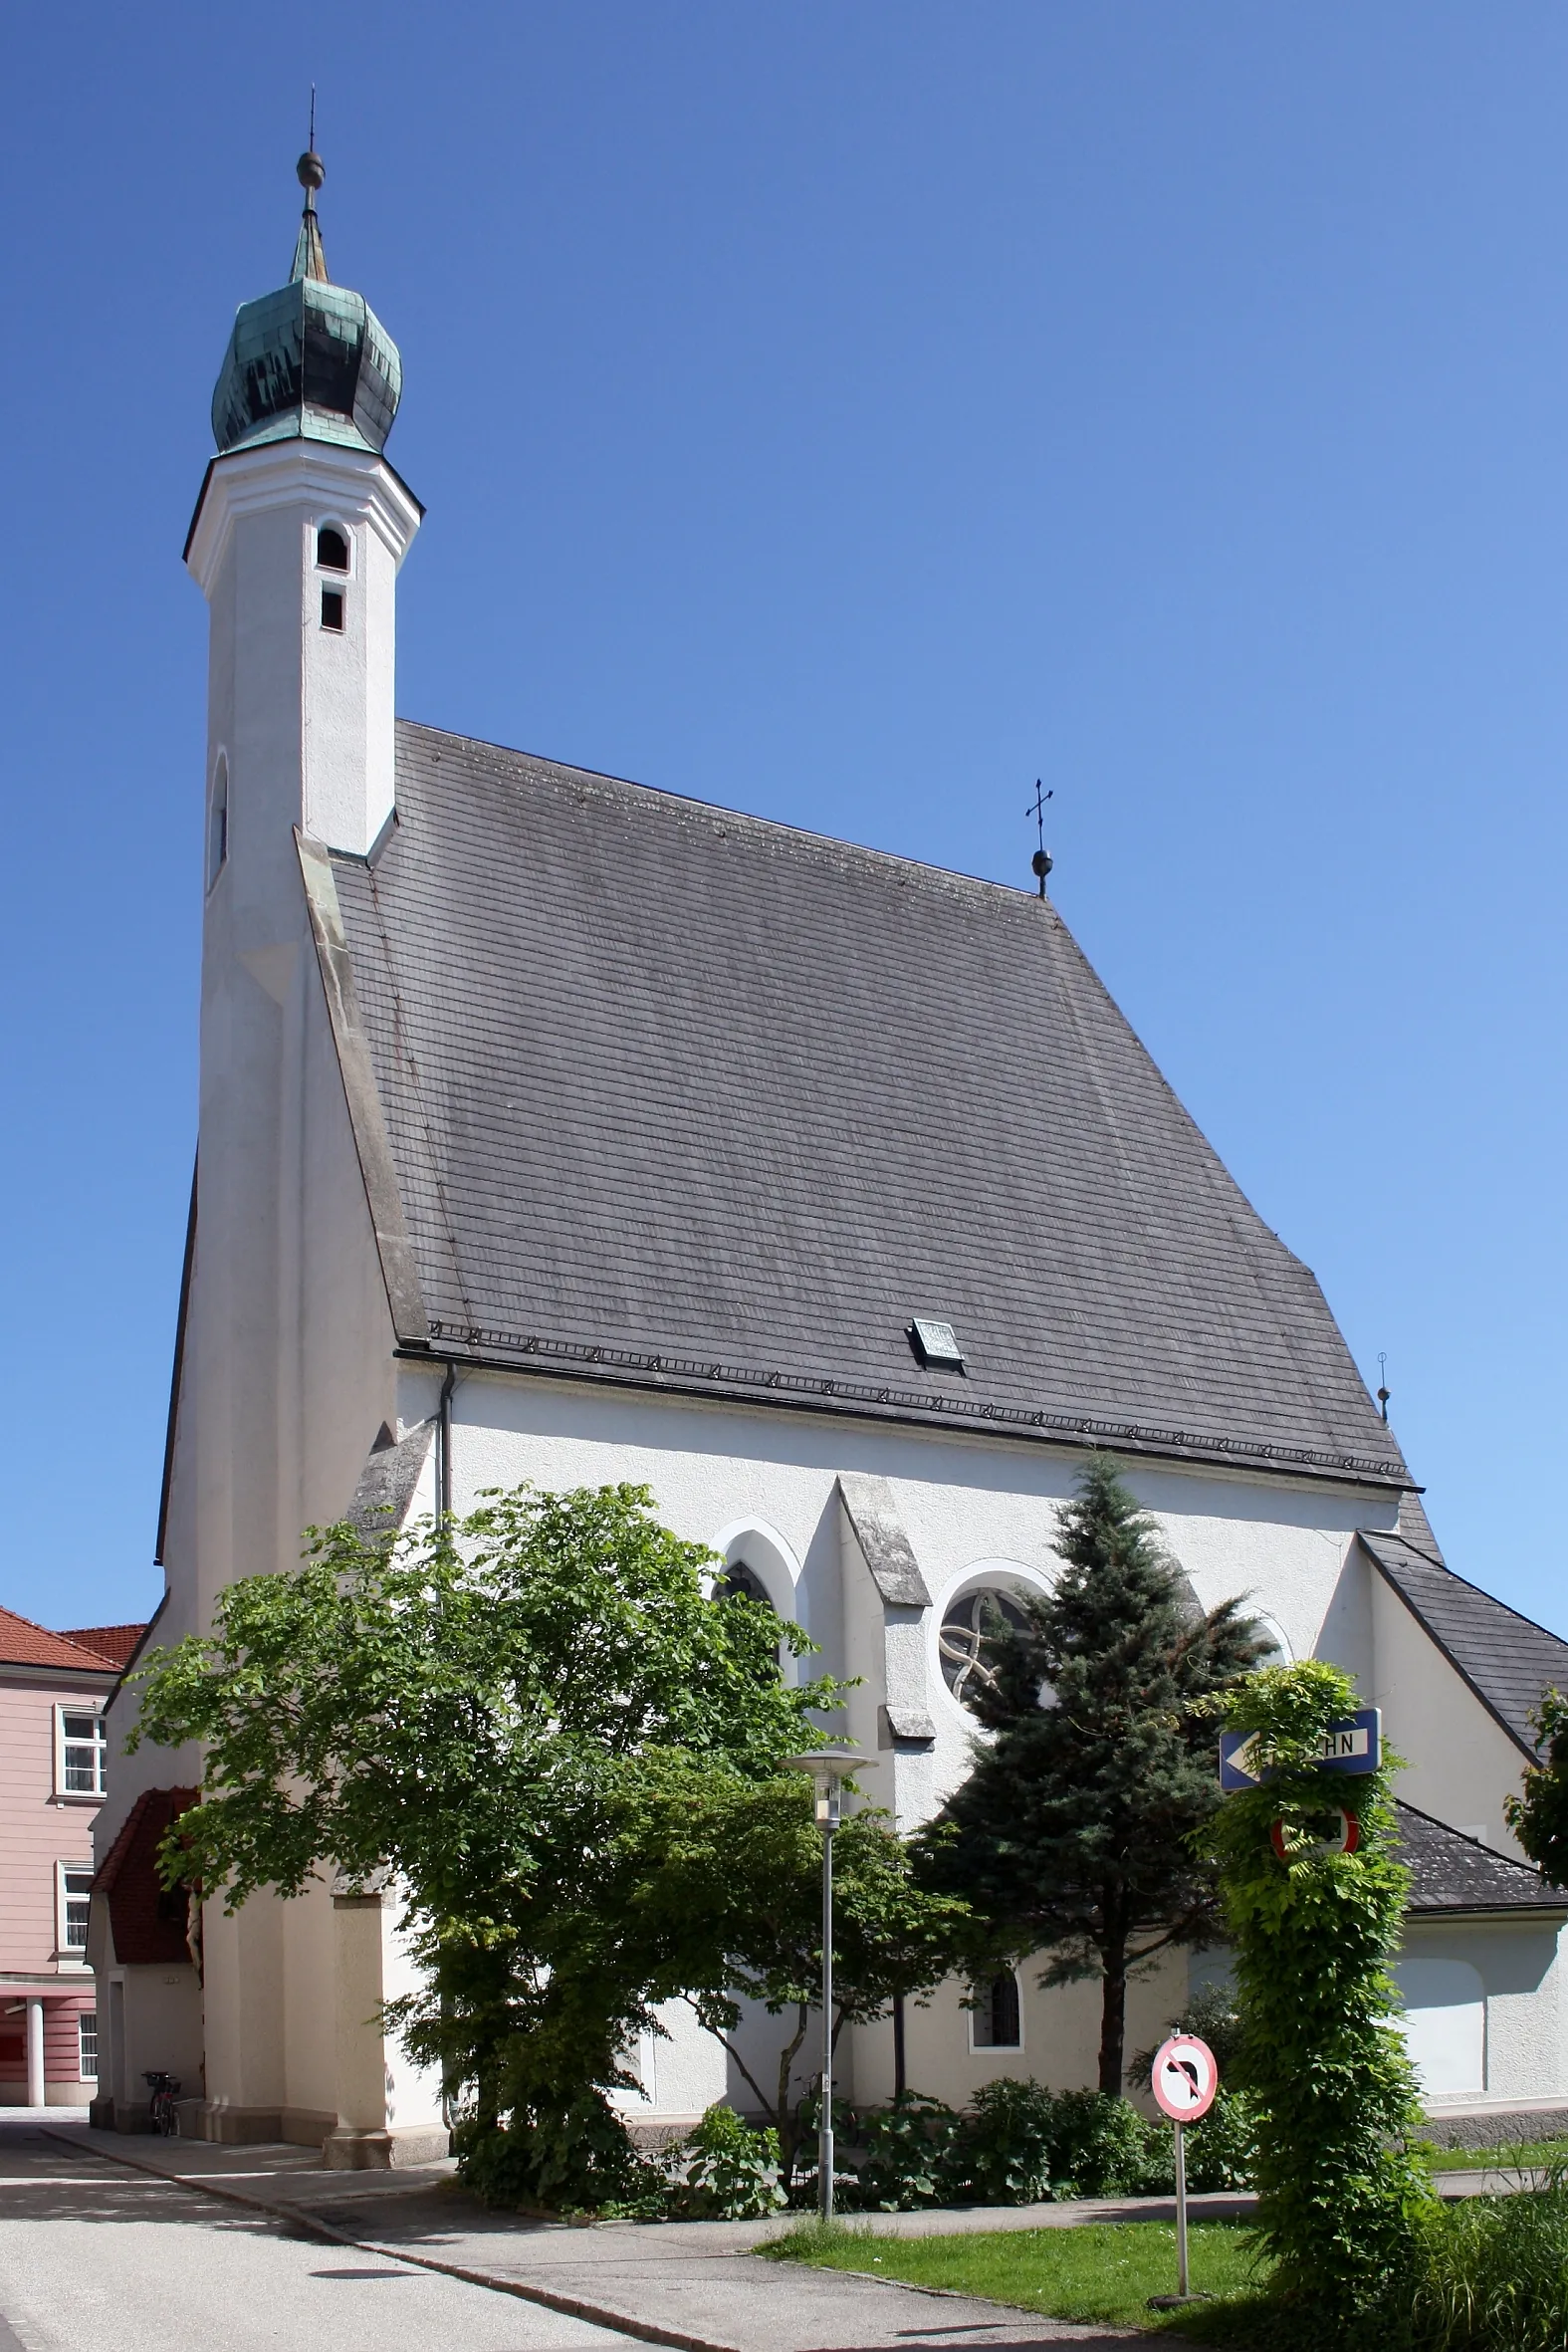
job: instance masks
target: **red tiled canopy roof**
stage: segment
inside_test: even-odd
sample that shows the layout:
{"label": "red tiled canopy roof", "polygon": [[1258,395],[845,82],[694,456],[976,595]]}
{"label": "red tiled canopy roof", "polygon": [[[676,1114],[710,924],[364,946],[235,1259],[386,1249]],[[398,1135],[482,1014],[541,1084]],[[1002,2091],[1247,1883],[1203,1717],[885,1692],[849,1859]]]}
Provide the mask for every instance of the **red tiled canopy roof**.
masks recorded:
{"label": "red tiled canopy roof", "polygon": [[191,1960],[187,1939],[188,1899],[183,1889],[173,1894],[163,1888],[156,1872],[156,1848],[172,1821],[197,1801],[199,1791],[189,1787],[144,1790],[135,1801],[95,1878],[93,1891],[107,1898],[116,1961],[123,1965],[167,1965]]}

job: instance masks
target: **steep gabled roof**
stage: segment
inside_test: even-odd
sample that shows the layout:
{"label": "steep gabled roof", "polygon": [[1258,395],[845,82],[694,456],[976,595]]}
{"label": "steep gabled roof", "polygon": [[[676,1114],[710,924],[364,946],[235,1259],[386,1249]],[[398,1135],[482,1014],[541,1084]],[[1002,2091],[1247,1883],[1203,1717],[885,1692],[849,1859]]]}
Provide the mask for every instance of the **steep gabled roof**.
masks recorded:
{"label": "steep gabled roof", "polygon": [[[1408,1479],[1312,1277],[1256,1216],[1159,1073],[1049,904],[1018,891],[404,723],[397,733],[398,824],[375,861],[334,857],[336,892],[433,1346],[537,1370],[1294,1470],[1380,1485]],[[915,1314],[956,1324],[967,1369],[921,1368],[905,1334]]]}
{"label": "steep gabled roof", "polygon": [[1411,1915],[1418,1917],[1455,1913],[1538,1911],[1568,1918],[1568,1891],[1546,1883],[1536,1869],[1486,1846],[1414,1807],[1400,1801],[1397,1809],[1402,1857],[1412,1871]]}
{"label": "steep gabled roof", "polygon": [[1454,1573],[1444,1562],[1428,1529],[1424,1540],[1404,1513],[1400,1534],[1361,1530],[1359,1538],[1383,1576],[1495,1720],[1527,1757],[1534,1758],[1537,1742],[1528,1717],[1549,1687],[1568,1692],[1568,1643]]}
{"label": "steep gabled roof", "polygon": [[0,1608],[0,1665],[57,1668],[64,1672],[99,1677],[114,1672],[112,1659],[87,1647],[79,1637],[50,1631],[8,1609]]}

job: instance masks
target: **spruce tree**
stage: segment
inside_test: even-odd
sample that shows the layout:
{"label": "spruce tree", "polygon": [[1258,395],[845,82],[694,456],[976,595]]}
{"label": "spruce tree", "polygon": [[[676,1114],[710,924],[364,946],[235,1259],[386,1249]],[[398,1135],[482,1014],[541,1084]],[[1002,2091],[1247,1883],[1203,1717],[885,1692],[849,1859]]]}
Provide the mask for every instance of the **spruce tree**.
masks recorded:
{"label": "spruce tree", "polygon": [[1094,1455],[1084,1471],[1076,1500],[1060,1512],[1055,1549],[1066,1564],[1051,1594],[1024,1604],[1021,1627],[995,1626],[967,1692],[991,1738],[976,1743],[973,1772],[920,1840],[923,1872],[940,1889],[964,1897],[991,1926],[996,1954],[1048,1953],[1047,1985],[1098,1975],[1103,1980],[1099,2088],[1121,2092],[1128,1978],[1167,1947],[1203,1943],[1218,1932],[1214,1871],[1195,1857],[1190,1838],[1219,1804],[1216,1724],[1196,1714],[1197,1703],[1253,1667],[1262,1650],[1257,1627],[1232,1600],[1204,1615],[1109,1455]]}

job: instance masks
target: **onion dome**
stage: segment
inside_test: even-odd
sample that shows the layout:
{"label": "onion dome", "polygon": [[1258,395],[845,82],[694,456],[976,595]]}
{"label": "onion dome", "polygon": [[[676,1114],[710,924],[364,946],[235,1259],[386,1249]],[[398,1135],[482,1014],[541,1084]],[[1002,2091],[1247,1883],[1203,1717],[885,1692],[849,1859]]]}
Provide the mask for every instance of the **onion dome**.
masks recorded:
{"label": "onion dome", "polygon": [[361,296],[330,282],[314,199],[326,171],[314,148],[300,158],[297,170],[307,195],[289,284],[240,307],[214,394],[211,421],[220,454],[298,436],[380,453],[391,427],[401,392],[401,365],[397,349]]}

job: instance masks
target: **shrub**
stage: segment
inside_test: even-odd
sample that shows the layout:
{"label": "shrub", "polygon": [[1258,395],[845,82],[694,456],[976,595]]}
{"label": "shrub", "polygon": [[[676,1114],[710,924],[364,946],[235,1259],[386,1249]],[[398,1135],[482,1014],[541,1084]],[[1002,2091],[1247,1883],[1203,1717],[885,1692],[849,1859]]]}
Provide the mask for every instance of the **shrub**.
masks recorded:
{"label": "shrub", "polygon": [[453,2136],[462,2186],[487,2205],[570,2213],[586,2211],[662,2209],[663,2175],[633,2150],[624,2125],[599,2091],[587,2090],[561,2112],[516,2113],[509,2126],[485,2126],[472,2119],[459,2125]]}
{"label": "shrub", "polygon": [[[1062,2198],[1091,2197],[1135,2193],[1142,2190],[1158,2160],[1152,2128],[1130,2101],[1096,2091],[1081,2090],[1062,2093],[1056,2099],[1056,2128],[1051,2169],[1053,2193]],[[1170,2134],[1163,2134],[1168,2160]]]}
{"label": "shrub", "polygon": [[1060,2101],[1035,2081],[1003,2077],[982,2086],[964,2123],[961,2160],[968,2193],[981,2204],[1019,2205],[1050,2199],[1060,2133]]}
{"label": "shrub", "polygon": [[864,2118],[859,2133],[865,2152],[856,2183],[856,2202],[872,2211],[902,2211],[941,2203],[954,2194],[956,2177],[963,2170],[961,2117],[941,2102],[906,2090],[887,2107]]}
{"label": "shrub", "polygon": [[1186,2170],[1189,2189],[1199,2192],[1250,2189],[1254,2184],[1257,2157],[1255,2113],[1246,2093],[1220,2089],[1206,2117],[1186,2129]]}
{"label": "shrub", "polygon": [[786,2198],[779,2180],[780,2150],[776,2131],[751,2128],[730,2106],[718,2102],[707,2109],[697,2127],[680,2146],[688,2159],[683,2176],[671,2192],[671,2209],[683,2218],[736,2220],[759,2218],[783,2207]]}

